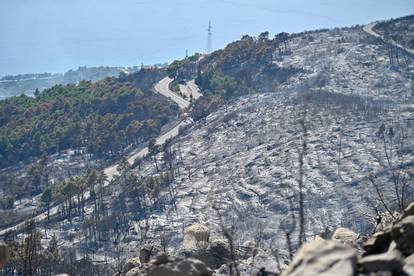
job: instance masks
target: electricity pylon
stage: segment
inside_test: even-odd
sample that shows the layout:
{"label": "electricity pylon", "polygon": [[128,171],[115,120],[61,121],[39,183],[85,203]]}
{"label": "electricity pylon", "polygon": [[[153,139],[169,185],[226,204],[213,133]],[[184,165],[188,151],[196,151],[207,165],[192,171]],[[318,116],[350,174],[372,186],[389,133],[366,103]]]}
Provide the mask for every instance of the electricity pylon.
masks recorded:
{"label": "electricity pylon", "polygon": [[209,21],[208,32],[207,41],[206,54],[207,54],[211,53],[212,49],[212,30],[211,21]]}

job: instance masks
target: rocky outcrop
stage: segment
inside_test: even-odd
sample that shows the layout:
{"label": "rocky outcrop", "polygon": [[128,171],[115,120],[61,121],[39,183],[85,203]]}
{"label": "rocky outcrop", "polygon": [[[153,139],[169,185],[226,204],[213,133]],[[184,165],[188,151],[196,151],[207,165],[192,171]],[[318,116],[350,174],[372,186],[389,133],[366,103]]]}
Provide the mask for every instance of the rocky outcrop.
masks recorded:
{"label": "rocky outcrop", "polygon": [[401,252],[407,256],[408,256],[414,253],[414,216],[406,216],[400,221],[394,225],[393,226],[391,232],[392,239],[396,242],[398,249],[402,251]]}
{"label": "rocky outcrop", "polygon": [[126,273],[125,276],[137,276],[142,275],[141,273],[141,269],[138,267],[134,267],[136,268],[133,268]]}
{"label": "rocky outcrop", "polygon": [[326,276],[330,275],[343,276],[349,275],[350,276],[355,275],[357,268],[357,257],[356,250],[347,245],[345,245],[339,242],[330,240],[318,240],[314,240],[306,244],[300,249],[287,270],[283,275],[286,276],[310,276],[317,275]]}
{"label": "rocky outcrop", "polygon": [[393,275],[414,275],[414,259],[412,255],[414,252],[414,215],[412,215],[414,210],[414,205],[412,204],[407,207],[398,220],[384,230],[376,233],[367,240],[363,246],[365,251],[364,256],[359,262],[361,271],[365,273],[390,273]]}
{"label": "rocky outcrop", "polygon": [[139,258],[132,258],[128,260],[127,260],[125,264],[123,265],[122,269],[122,273],[126,273],[134,268],[139,267],[140,267],[141,263]]}
{"label": "rocky outcrop", "polygon": [[210,268],[216,269],[227,262],[230,257],[230,253],[228,243],[224,240],[213,236],[210,230],[207,226],[200,224],[196,224],[187,228],[184,233],[184,240],[181,248],[178,255],[182,257],[199,259],[207,264]]}
{"label": "rocky outcrop", "polygon": [[411,255],[405,259],[405,264],[403,268],[404,272],[405,272],[409,275],[414,275],[414,254],[412,255]]}
{"label": "rocky outcrop", "polygon": [[384,271],[391,272],[395,274],[402,272],[404,264],[404,258],[401,252],[397,250],[392,249],[384,253],[370,255],[363,257],[360,261],[360,265],[361,269],[365,272],[375,272]]}
{"label": "rocky outcrop", "polygon": [[356,275],[414,275],[414,206],[412,203],[399,217],[396,222],[388,225],[381,231],[374,234],[365,241],[362,245],[363,252],[361,257],[358,251],[361,247],[359,235],[348,229],[342,228],[337,229],[333,235],[331,241],[316,239],[306,244],[300,249],[287,270],[283,275],[287,276],[300,275],[333,275],[337,276]]}
{"label": "rocky outcrop", "polygon": [[365,255],[376,254],[382,253],[386,252],[391,242],[392,241],[390,232],[385,231],[381,231],[376,233],[370,237],[368,239],[363,245],[363,249],[365,250]]}
{"label": "rocky outcrop", "polygon": [[161,251],[160,247],[156,245],[150,244],[145,244],[140,248],[140,252],[139,259],[140,263],[143,264],[149,262],[151,258],[159,254]]}
{"label": "rocky outcrop", "polygon": [[228,261],[230,257],[229,247],[226,241],[216,237],[212,238],[212,234],[210,230],[206,225],[199,224],[195,224],[185,229],[184,233],[183,242],[180,249],[175,255],[175,257],[170,257],[161,252],[161,248],[155,245],[143,245],[140,249],[140,254],[139,258],[133,258],[128,260],[124,265],[122,271],[122,275],[130,276],[147,275],[155,275],[159,276],[166,275],[172,276],[177,275],[185,275],[198,276],[211,275],[213,271],[209,268],[217,269]]}
{"label": "rocky outcrop", "polygon": [[0,268],[4,266],[8,261],[10,257],[10,252],[8,246],[2,242],[0,242]]}
{"label": "rocky outcrop", "polygon": [[402,219],[408,216],[414,216],[414,202],[412,202],[404,211],[402,217],[401,217]]}
{"label": "rocky outcrop", "polygon": [[[414,275],[414,216],[412,212],[412,204],[398,218],[396,222],[387,225],[380,231],[367,238],[360,235],[349,229],[343,228],[336,229],[330,240],[323,239],[318,236],[301,247],[287,269],[283,272],[282,276],[309,276],[317,275],[326,276],[330,275],[341,276],[364,275]],[[212,275],[214,270],[215,275],[228,275],[231,257],[229,246],[226,241],[213,232],[206,225],[196,224],[187,228],[184,232],[183,243],[180,250],[175,257],[170,257],[164,254],[153,255],[161,251],[158,247],[146,245],[141,248],[139,261],[136,257],[127,261],[124,266],[122,275],[131,276],[152,275],[156,276],[171,275]],[[276,274],[268,271],[278,271],[287,268],[283,263],[288,264],[281,259],[275,264],[268,262],[272,255],[257,247],[253,242],[246,243],[235,251],[241,275],[271,275]]]}
{"label": "rocky outcrop", "polygon": [[332,236],[332,240],[334,240],[342,243],[347,244],[351,246],[356,246],[357,241],[359,237],[359,235],[353,231],[349,229],[345,228],[337,228],[333,235]]}
{"label": "rocky outcrop", "polygon": [[206,246],[206,245],[209,241],[211,232],[210,232],[209,228],[205,225],[199,224],[194,224],[186,229],[184,232],[184,237],[183,246],[181,246],[185,249],[193,249]]}
{"label": "rocky outcrop", "polygon": [[160,254],[148,263],[144,265],[140,268],[134,268],[127,272],[125,276],[192,276],[207,276],[212,275],[213,271],[201,261],[196,259],[189,258],[185,259],[177,258],[171,258],[164,254]]}
{"label": "rocky outcrop", "polygon": [[194,276],[205,276],[212,275],[212,270],[205,265],[202,261],[195,259],[190,258],[186,259],[170,259],[165,258],[162,262],[154,263],[152,267],[147,270],[147,275],[152,276],[179,276],[183,275]]}

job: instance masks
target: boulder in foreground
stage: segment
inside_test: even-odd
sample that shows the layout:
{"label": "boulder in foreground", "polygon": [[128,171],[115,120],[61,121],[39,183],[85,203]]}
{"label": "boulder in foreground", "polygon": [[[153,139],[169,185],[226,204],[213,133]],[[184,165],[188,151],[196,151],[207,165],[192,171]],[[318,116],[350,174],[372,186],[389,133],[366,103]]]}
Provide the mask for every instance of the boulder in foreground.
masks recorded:
{"label": "boulder in foreground", "polygon": [[357,254],[355,249],[336,241],[328,240],[323,240],[317,239],[303,245],[294,258],[287,271],[282,275],[287,276],[312,276],[316,275],[325,276],[331,275],[340,276],[353,276],[357,271]]}
{"label": "boulder in foreground", "polygon": [[408,216],[403,219],[394,225],[393,226],[391,231],[392,239],[396,242],[397,246],[398,249],[406,256],[408,256],[414,253],[414,216]]}
{"label": "boulder in foreground", "polygon": [[170,258],[164,254],[160,254],[151,261],[143,266],[142,268],[134,268],[125,274],[128,276],[190,276],[209,276],[213,274],[213,271],[201,261],[196,259],[189,258],[185,259],[177,258]]}

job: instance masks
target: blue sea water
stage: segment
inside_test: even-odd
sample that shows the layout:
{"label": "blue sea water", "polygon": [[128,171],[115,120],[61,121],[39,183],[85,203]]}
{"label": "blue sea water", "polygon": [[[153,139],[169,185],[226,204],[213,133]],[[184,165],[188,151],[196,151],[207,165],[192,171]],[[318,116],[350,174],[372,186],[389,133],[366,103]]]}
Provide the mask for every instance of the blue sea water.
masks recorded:
{"label": "blue sea water", "polygon": [[56,73],[83,66],[128,66],[169,62],[175,59],[184,57],[187,49],[189,54],[206,51],[208,20],[212,22],[212,35],[213,48],[220,48],[245,34],[256,35],[264,31],[269,31],[271,35],[284,31],[289,32],[297,32],[314,29],[368,23],[372,21],[414,14],[414,0],[348,0],[344,1],[332,0],[0,0],[0,76],[9,74],[49,72]]}

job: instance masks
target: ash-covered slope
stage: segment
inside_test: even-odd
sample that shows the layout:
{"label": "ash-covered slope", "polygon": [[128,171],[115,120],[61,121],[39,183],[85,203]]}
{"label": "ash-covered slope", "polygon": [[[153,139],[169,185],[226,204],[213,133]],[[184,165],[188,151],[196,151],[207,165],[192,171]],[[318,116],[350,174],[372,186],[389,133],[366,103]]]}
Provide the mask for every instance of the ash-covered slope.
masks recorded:
{"label": "ash-covered slope", "polygon": [[[338,95],[320,94],[322,101],[328,99],[328,105],[312,102],[307,105],[307,114],[303,115],[304,106],[296,100],[297,93],[275,93],[244,97],[207,117],[206,121],[188,132],[173,144],[173,148],[181,150],[182,163],[179,176],[172,184],[176,192],[173,199],[175,205],[160,214],[155,214],[153,225],[165,224],[167,228],[174,228],[174,222],[186,225],[198,222],[213,225],[217,224],[217,215],[212,206],[217,206],[225,214],[228,223],[234,223],[242,242],[253,238],[264,230],[262,239],[278,237],[280,223],[287,219],[290,210],[289,197],[296,209],[298,200],[299,155],[303,139],[303,130],[300,120],[305,120],[307,146],[304,165],[305,204],[307,212],[307,227],[309,237],[339,225],[349,227],[359,232],[369,231],[372,226],[375,207],[377,200],[374,188],[368,180],[370,174],[377,176],[378,183],[384,184],[383,191],[387,197],[392,198],[390,175],[378,132],[382,123],[393,127],[397,132],[404,131],[404,165],[413,166],[412,144],[414,140],[412,110],[375,110],[377,102],[367,106],[360,102],[366,100],[356,97],[340,97],[341,101],[350,101],[340,105],[334,99]],[[166,219],[168,211],[172,213],[170,218]],[[364,111],[359,108],[372,108]]]}
{"label": "ash-covered slope", "polygon": [[353,28],[349,29],[339,29],[298,36],[290,40],[293,54],[274,62],[280,66],[286,67],[291,66],[303,68],[305,72],[293,77],[281,87],[293,88],[297,85],[307,84],[310,89],[320,89],[349,95],[370,96],[380,99],[385,99],[400,103],[413,96],[413,85],[414,75],[412,57],[404,56],[410,61],[395,67],[391,65],[389,57],[388,47],[366,33],[360,28]]}
{"label": "ash-covered slope", "polygon": [[[308,33],[295,36],[289,40],[291,54],[282,56],[273,62],[279,66],[301,68],[303,72],[293,76],[273,92],[236,99],[199,123],[174,142],[172,147],[181,152],[182,162],[180,173],[173,185],[176,192],[171,209],[173,221],[164,221],[166,212],[156,215],[162,218],[154,220],[154,225],[164,224],[169,227],[197,222],[216,224],[217,214],[212,208],[216,204],[236,225],[242,240],[253,238],[259,227],[264,229],[266,238],[278,236],[279,224],[286,219],[289,212],[289,197],[293,196],[294,207],[297,208],[297,196],[299,171],[298,156],[300,154],[304,135],[307,145],[304,166],[304,182],[306,194],[307,226],[309,236],[334,226],[343,225],[360,232],[370,231],[375,213],[375,206],[379,204],[378,197],[369,176],[375,177],[386,198],[395,204],[390,168],[385,155],[383,139],[381,135],[382,124],[388,132],[392,128],[395,133],[392,149],[395,153],[391,164],[400,165],[412,174],[413,158],[412,146],[413,140],[413,65],[390,68],[386,47],[374,40],[360,28],[351,28]],[[304,133],[302,119],[306,129]]]}
{"label": "ash-covered slope", "polygon": [[[124,171],[119,178],[102,192],[102,202],[87,201],[83,207],[85,213],[50,227],[49,236],[55,234],[63,241],[62,246],[75,251],[79,255],[89,255],[94,262],[108,263],[113,266],[119,265],[119,260],[136,255],[143,244],[161,245],[174,253],[180,247],[183,229],[195,223],[207,224],[213,231],[220,231],[221,219],[225,226],[233,226],[235,247],[253,240],[261,249],[278,248],[282,256],[287,256],[284,232],[280,229],[291,226],[291,216],[299,216],[299,195],[300,163],[303,162],[303,182],[306,238],[345,226],[359,233],[366,233],[372,231],[377,213],[385,211],[377,190],[390,208],[397,206],[393,176],[399,170],[404,177],[405,197],[407,203],[413,194],[414,142],[414,113],[413,80],[414,67],[412,62],[391,66],[387,47],[358,27],[304,33],[289,36],[286,47],[279,55],[277,47],[256,70],[251,91],[268,91],[260,94],[249,94],[245,91],[235,91],[243,97],[228,97],[217,110],[187,129],[177,138],[144,160],[137,162],[135,167]],[[237,80],[240,64],[227,70],[233,61],[221,64],[219,69]],[[278,70],[261,79],[262,69],[268,67],[270,61]],[[272,74],[279,72],[291,72],[282,80],[272,81]],[[292,243],[296,243],[297,223]],[[215,96],[221,92],[207,91]],[[272,45],[261,40],[260,45]],[[259,80],[267,82],[260,86]]]}

